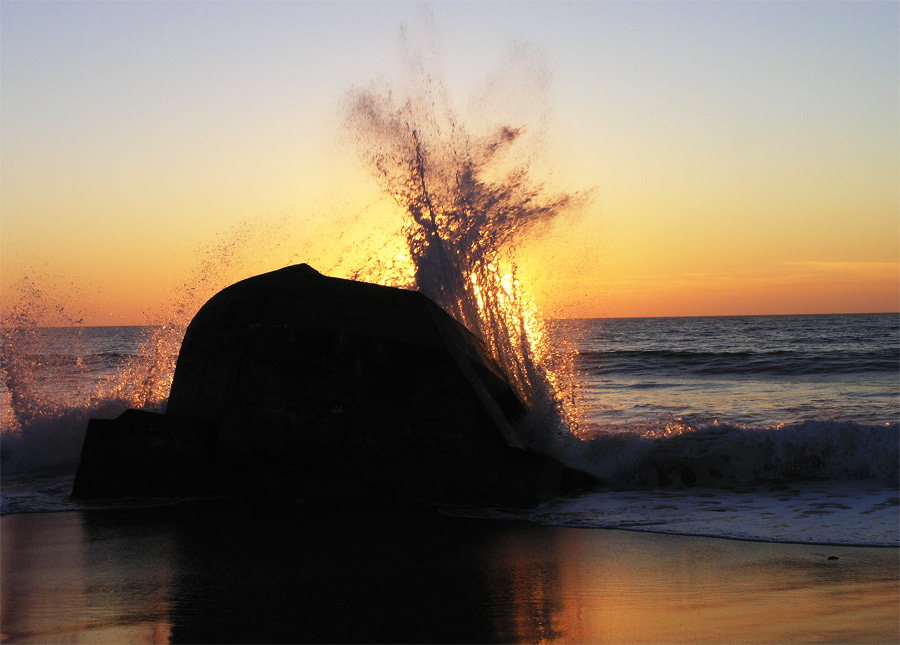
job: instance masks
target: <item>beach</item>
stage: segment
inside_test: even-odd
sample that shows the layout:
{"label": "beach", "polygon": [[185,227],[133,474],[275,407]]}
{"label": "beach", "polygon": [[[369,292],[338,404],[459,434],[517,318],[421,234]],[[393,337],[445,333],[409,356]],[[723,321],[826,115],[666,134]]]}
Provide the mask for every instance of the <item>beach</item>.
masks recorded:
{"label": "beach", "polygon": [[591,642],[595,643],[730,642],[897,642],[900,595],[899,549],[766,543],[625,531],[544,526],[524,522],[460,518],[420,509],[286,508],[243,508],[239,502],[205,502],[155,508],[16,514],[0,517],[2,533],[2,633],[4,642]]}

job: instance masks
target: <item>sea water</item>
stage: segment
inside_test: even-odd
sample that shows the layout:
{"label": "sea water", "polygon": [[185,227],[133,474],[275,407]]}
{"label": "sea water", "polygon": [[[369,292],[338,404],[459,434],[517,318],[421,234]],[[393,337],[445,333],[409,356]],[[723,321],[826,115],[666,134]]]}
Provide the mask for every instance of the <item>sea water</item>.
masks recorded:
{"label": "sea water", "polygon": [[[759,540],[834,544],[898,546],[898,459],[900,320],[896,314],[861,315],[565,320],[550,323],[549,338],[567,350],[574,364],[572,395],[577,424],[553,448],[562,460],[599,478],[597,487],[578,496],[556,499],[535,509],[446,509],[451,512],[578,527],[614,528]],[[125,370],[157,361],[147,340],[159,331],[149,327],[36,329],[40,353],[26,357],[33,371],[26,385],[18,385],[8,377],[0,389],[5,410],[2,440],[2,510],[3,514],[95,508],[69,497],[88,417],[112,417],[132,403],[96,393]],[[31,409],[11,428],[11,387],[26,387]],[[120,505],[147,504],[147,500],[119,500]],[[160,410],[160,402],[148,402],[145,407]]]}
{"label": "sea water", "polygon": [[859,545],[900,545],[898,421],[900,417],[900,317],[896,314],[768,316],[557,321],[554,335],[573,340],[577,370],[575,394],[580,438],[565,443],[562,460],[596,476],[603,484],[586,495],[556,500],[527,513],[498,508],[481,514],[569,526],[615,528],[757,540]]}

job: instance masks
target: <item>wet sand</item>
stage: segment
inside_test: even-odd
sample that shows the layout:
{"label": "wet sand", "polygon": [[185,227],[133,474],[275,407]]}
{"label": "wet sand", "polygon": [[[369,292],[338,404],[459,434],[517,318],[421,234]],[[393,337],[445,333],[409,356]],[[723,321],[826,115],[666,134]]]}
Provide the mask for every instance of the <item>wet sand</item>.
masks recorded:
{"label": "wet sand", "polygon": [[312,510],[306,508],[249,510],[209,503],[154,509],[11,515],[2,517],[2,632],[4,642],[544,642],[641,643],[796,642],[898,642],[900,550],[759,543],[621,531],[538,526],[523,523],[455,518],[420,512],[365,513]]}

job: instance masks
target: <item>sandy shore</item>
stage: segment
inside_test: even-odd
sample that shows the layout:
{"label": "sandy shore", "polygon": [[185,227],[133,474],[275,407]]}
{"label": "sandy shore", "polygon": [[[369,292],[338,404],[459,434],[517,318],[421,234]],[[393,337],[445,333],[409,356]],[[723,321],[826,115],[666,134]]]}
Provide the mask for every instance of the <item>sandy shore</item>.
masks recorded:
{"label": "sandy shore", "polygon": [[199,504],[157,509],[10,515],[2,517],[2,632],[4,642],[666,642],[898,642],[900,550],[771,544],[605,530],[575,529],[417,514],[393,514],[385,521],[357,513],[312,512],[306,508],[246,511],[218,504]]}

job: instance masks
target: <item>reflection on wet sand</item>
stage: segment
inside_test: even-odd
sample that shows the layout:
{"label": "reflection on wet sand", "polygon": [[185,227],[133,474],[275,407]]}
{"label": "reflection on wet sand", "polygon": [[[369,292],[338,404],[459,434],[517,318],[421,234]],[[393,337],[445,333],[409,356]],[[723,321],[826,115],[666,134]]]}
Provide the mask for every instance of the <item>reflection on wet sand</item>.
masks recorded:
{"label": "reflection on wet sand", "polygon": [[286,510],[235,512],[231,506],[195,505],[153,510],[3,516],[2,521],[2,625],[4,641],[17,642],[304,642],[553,642],[896,641],[898,636],[898,550],[768,544],[441,517],[430,513]]}
{"label": "reflection on wet sand", "polygon": [[7,642],[123,642],[166,643],[170,641],[169,608],[171,541],[164,535],[129,530],[112,516],[93,515],[94,522],[87,522],[88,516],[77,513],[9,515],[2,518],[2,641]]}
{"label": "reflection on wet sand", "polygon": [[[511,576],[514,616],[503,624],[516,626],[514,633],[498,629],[501,640],[524,642],[763,642],[808,641],[871,642],[898,640],[898,550],[769,544],[613,531],[573,530],[545,527],[550,540],[542,546],[554,553],[539,557],[530,576]],[[530,549],[497,547],[496,552],[525,556]],[[543,560],[556,562],[557,572],[539,564]],[[532,613],[532,606],[539,598],[542,606]]]}

